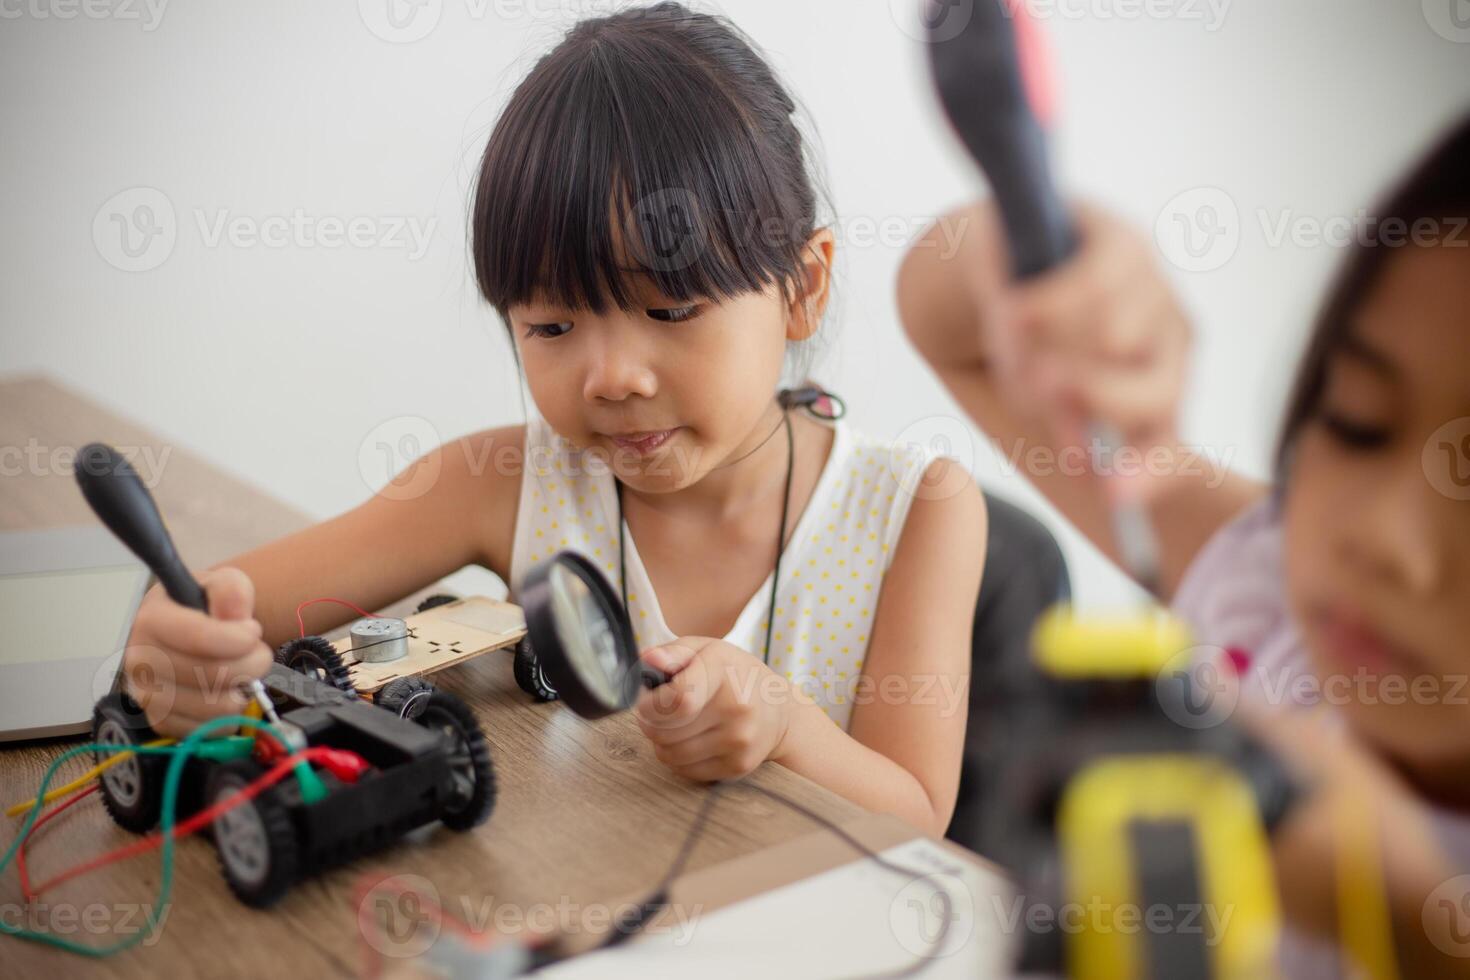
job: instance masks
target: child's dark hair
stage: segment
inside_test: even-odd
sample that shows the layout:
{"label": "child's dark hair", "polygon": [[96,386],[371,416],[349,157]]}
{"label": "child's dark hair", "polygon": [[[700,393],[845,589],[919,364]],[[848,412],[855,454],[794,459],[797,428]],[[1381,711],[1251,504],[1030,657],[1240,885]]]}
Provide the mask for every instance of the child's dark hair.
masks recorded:
{"label": "child's dark hair", "polygon": [[1391,258],[1407,244],[1427,241],[1467,248],[1470,244],[1470,117],[1466,115],[1372,215],[1377,219],[1377,233],[1354,246],[1326,300],[1304,355],[1288,403],[1276,456],[1277,485],[1282,488],[1288,478],[1293,449],[1305,425],[1318,415],[1331,361],[1351,332],[1355,312],[1378,281]]}
{"label": "child's dark hair", "polygon": [[574,309],[634,308],[639,304],[628,274],[643,272],[660,292],[679,303],[698,297],[719,300],[779,284],[789,298],[801,274],[804,247],[818,226],[818,197],[792,99],[753,45],[729,23],[672,2],[581,22],[521,81],[491,136],[482,158],[472,217],[473,255],[479,290],[504,318],[509,306],[538,299]]}

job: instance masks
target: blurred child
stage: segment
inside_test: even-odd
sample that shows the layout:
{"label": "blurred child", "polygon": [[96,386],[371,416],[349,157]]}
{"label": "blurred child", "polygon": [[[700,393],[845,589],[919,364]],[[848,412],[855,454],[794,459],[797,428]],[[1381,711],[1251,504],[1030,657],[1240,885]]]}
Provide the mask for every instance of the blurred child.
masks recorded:
{"label": "blurred child", "polygon": [[[1274,483],[1266,486],[1236,473],[1217,483],[1196,467],[1154,465],[1131,478],[1055,470],[1031,479],[1096,546],[1118,561],[1109,515],[1111,494],[1130,494],[1145,502],[1161,547],[1162,595],[1193,626],[1198,642],[1248,654],[1243,705],[1288,750],[1323,775],[1327,787],[1279,835],[1289,907],[1297,924],[1320,931],[1331,928],[1334,806],[1348,800],[1376,807],[1401,954],[1414,976],[1460,964],[1427,931],[1426,899],[1443,880],[1470,869],[1470,654],[1470,268],[1470,119],[1465,119],[1376,211],[1376,234],[1353,250],[1306,348],[1282,430]],[[1000,223],[988,206],[975,206],[946,220],[971,222],[961,252],[946,263],[935,248],[915,247],[900,276],[899,303],[908,334],[955,397],[1012,459],[1037,446],[1086,459],[1088,421],[1111,423],[1141,460],[1183,460],[1177,425],[1190,347],[1189,325],[1143,239],[1103,213],[1081,210],[1081,250],[1068,264],[1037,280],[1012,286]],[[1326,704],[1336,735],[1274,710],[1295,703]],[[1458,930],[1470,929],[1469,898],[1462,909]],[[1470,933],[1456,954],[1470,955]],[[1318,976],[1319,963],[1297,971]]]}

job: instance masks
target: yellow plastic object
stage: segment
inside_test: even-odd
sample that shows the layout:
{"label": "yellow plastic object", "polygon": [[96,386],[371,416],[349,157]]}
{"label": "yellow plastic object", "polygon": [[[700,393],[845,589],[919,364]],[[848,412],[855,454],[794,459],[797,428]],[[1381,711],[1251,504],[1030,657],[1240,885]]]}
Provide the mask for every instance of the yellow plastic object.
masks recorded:
{"label": "yellow plastic object", "polygon": [[1397,980],[1400,976],[1378,837],[1379,833],[1371,806],[1349,804],[1334,813],[1336,844],[1336,876],[1339,935],[1347,952],[1368,980]]}
{"label": "yellow plastic object", "polygon": [[[1151,976],[1148,952],[1150,912],[1138,890],[1137,870],[1144,856],[1136,854],[1131,833],[1137,821],[1184,823],[1192,829],[1200,894],[1196,925],[1203,930],[1211,976],[1220,980],[1254,980],[1276,976],[1275,956],[1280,930],[1280,914],[1268,840],[1252,789],[1236,770],[1218,760],[1185,754],[1168,753],[1104,758],[1081,771],[1065,790],[1058,814],[1059,847],[1066,874],[1065,901],[1080,912],[1073,918],[1081,926],[1067,935],[1067,975],[1074,980],[1123,980]],[[1183,927],[1185,910],[1171,909],[1173,926]]]}
{"label": "yellow plastic object", "polygon": [[1108,679],[1147,678],[1157,675],[1173,657],[1193,644],[1189,629],[1179,620],[1162,611],[1108,619],[1077,616],[1069,605],[1059,605],[1046,613],[1038,622],[1033,635],[1033,655],[1039,667],[1052,676],[1064,679]]}

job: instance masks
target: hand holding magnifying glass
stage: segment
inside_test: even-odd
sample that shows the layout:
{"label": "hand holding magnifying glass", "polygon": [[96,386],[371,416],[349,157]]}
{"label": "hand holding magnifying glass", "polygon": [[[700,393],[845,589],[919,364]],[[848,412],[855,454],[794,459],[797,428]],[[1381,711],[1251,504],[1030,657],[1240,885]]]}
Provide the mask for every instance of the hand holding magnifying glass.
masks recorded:
{"label": "hand holding magnifying glass", "polygon": [[518,591],[532,645],[548,681],[572,710],[590,720],[633,708],[659,759],[679,774],[701,781],[739,777],[779,754],[799,694],[756,658],[723,640],[687,636],[639,655],[628,616],[612,586],[588,559],[566,550],[530,571]]}
{"label": "hand holding magnifying glass", "polygon": [[697,781],[736,779],[749,773],[769,759],[780,761],[795,714],[792,708],[809,699],[755,656],[725,641],[703,637],[684,637],[644,653],[645,661],[673,675],[669,684],[641,693],[634,710],[641,730],[652,743],[657,759],[678,774]]}

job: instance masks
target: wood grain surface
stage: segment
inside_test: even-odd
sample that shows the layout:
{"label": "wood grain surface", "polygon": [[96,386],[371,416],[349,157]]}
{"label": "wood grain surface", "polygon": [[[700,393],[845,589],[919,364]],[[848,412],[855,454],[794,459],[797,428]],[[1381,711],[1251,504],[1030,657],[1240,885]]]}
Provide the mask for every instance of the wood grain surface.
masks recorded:
{"label": "wood grain surface", "polygon": [[[172,899],[156,942],[98,961],[0,935],[0,977],[323,976],[359,973],[367,949],[356,928],[355,885],[386,875],[416,875],[433,885],[443,906],[457,916],[493,913],[512,923],[537,911],[621,900],[653,885],[673,860],[703,799],[703,789],[664,770],[627,715],[589,724],[557,704],[533,704],[512,681],[510,651],[498,651],[438,674],[434,680],[472,704],[491,744],[499,785],[498,805],[488,823],[464,835],[436,826],[369,858],[300,884],[271,911],[254,911],[234,901],[218,872],[213,846],[203,839],[189,839],[179,846]],[[0,479],[0,530],[90,523],[92,519],[65,465],[66,451],[100,438],[122,447],[149,447],[164,463],[154,491],[186,562],[201,568],[304,525],[304,516],[45,378],[0,380],[0,448],[33,446],[42,466],[8,466]],[[100,944],[141,923],[141,906],[155,902],[161,872],[157,855],[146,855],[66,883],[33,907],[26,905],[13,867],[0,876],[0,912],[10,924],[38,925],[75,940]],[[805,835],[814,828],[805,818],[754,794],[730,792],[720,800],[688,864],[691,871]],[[33,880],[135,839],[110,823],[94,793],[37,835],[29,854]],[[29,798],[47,765],[75,740],[0,745],[0,803]],[[847,824],[862,819],[862,809],[772,763],[750,778],[795,799],[826,818]],[[9,846],[21,821],[0,816],[0,849]],[[418,594],[391,608],[409,609]]]}

